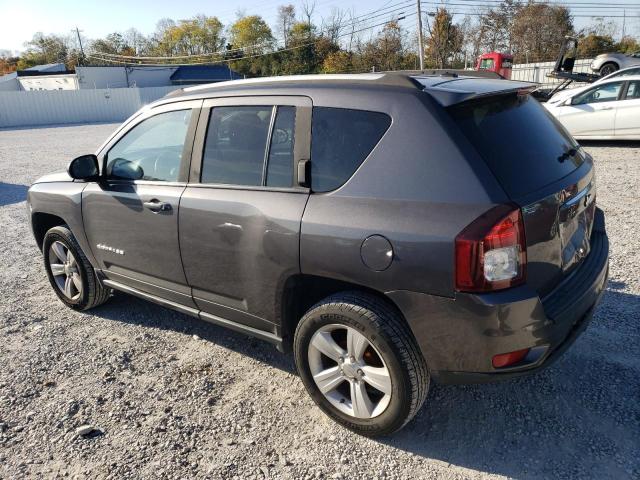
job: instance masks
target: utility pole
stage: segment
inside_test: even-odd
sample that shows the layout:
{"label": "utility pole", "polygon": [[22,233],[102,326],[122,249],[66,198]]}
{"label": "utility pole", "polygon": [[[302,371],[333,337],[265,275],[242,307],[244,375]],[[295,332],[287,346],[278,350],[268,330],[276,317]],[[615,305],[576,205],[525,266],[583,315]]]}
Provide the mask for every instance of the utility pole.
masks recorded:
{"label": "utility pole", "polygon": [[623,12],[623,16],[622,33],[622,39],[626,38],[625,37],[626,23],[626,9],[624,9]]}
{"label": "utility pole", "polygon": [[417,0],[417,10],[418,32],[418,47],[419,67],[421,71],[424,70],[424,58],[423,37],[422,24],[421,7],[420,0]]}
{"label": "utility pole", "polygon": [[81,53],[80,62],[78,63],[82,64],[84,61],[85,56],[84,54],[83,47],[81,39],[80,32],[77,26],[76,25],[75,31],[77,35],[77,38],[78,40]]}

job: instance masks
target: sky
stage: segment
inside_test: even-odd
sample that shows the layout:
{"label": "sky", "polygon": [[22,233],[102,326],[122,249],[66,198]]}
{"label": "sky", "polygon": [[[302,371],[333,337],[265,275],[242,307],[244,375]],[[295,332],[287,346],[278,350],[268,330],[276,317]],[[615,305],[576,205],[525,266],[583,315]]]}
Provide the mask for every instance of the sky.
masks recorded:
{"label": "sky", "polygon": [[[0,50],[24,51],[24,43],[31,39],[34,33],[40,31],[46,34],[69,34],[77,25],[85,38],[96,39],[115,31],[125,31],[133,26],[144,34],[152,33],[158,20],[162,18],[185,19],[201,13],[211,16],[217,16],[226,25],[234,21],[237,11],[260,15],[272,26],[276,17],[278,5],[291,3],[298,7],[302,0],[244,0],[230,1],[208,0],[102,0],[98,2],[87,0],[0,0]],[[576,16],[574,24],[578,29],[594,22],[591,16],[602,15],[621,15],[626,8],[626,31],[639,37],[640,33],[640,0],[553,0],[554,2],[568,5]],[[334,7],[354,11],[356,16],[382,8],[405,3],[400,0],[369,0],[363,1],[341,0],[316,0],[315,17],[317,21],[323,16],[327,16]],[[461,12],[456,18],[462,20],[462,12],[474,10],[476,5],[493,3],[498,0],[422,0],[424,10],[435,9],[438,4],[445,4],[452,12]],[[401,23],[409,30],[415,28],[416,16],[411,16]],[[622,18],[611,18],[618,24],[617,33],[622,31]],[[413,13],[415,7],[409,6],[406,13]]]}

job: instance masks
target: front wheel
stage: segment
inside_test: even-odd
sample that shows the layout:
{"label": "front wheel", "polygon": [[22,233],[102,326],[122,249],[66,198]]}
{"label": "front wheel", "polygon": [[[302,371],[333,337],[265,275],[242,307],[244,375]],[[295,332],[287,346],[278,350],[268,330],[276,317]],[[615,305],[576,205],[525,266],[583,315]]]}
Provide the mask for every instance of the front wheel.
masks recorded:
{"label": "front wheel", "polygon": [[306,389],[319,407],[335,421],[360,434],[374,436],[390,434],[402,428],[417,412],[425,400],[429,385],[429,373],[424,359],[411,332],[398,313],[384,301],[373,295],[356,292],[332,295],[310,309],[301,320],[296,330],[294,344],[296,365]]}
{"label": "front wheel", "polygon": [[111,290],[103,286],[99,281],[92,266],[84,254],[70,230],[64,226],[58,226],[50,229],[46,234],[43,243],[43,252],[45,268],[50,282],[55,292],[64,304],[76,310],[86,310],[104,303],[110,296]]}

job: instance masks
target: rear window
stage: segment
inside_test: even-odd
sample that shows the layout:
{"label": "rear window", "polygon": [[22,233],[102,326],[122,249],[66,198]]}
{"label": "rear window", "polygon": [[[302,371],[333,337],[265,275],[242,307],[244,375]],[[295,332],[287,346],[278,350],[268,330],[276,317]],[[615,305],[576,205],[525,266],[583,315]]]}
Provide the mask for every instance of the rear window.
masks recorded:
{"label": "rear window", "polygon": [[579,167],[584,160],[581,153],[570,155],[578,149],[577,144],[557,121],[531,96],[510,94],[494,96],[484,100],[459,104],[448,108],[450,113],[462,131],[484,159],[509,196],[515,198],[535,191],[569,174]]}
{"label": "rear window", "polygon": [[338,188],[348,180],[373,149],[391,124],[391,118],[384,113],[336,108],[320,107],[314,107],[312,121],[311,181],[312,190],[316,192],[326,192]]}

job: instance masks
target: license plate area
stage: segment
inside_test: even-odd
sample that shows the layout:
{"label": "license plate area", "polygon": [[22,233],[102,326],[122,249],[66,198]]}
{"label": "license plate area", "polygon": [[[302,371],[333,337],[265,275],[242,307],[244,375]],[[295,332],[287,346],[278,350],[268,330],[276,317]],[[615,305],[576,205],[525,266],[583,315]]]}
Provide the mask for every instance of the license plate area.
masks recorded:
{"label": "license plate area", "polygon": [[561,259],[563,272],[567,272],[579,264],[590,253],[590,239],[594,221],[595,207],[595,188],[592,182],[587,187],[571,196],[571,189],[562,193],[569,198],[559,209],[558,228],[561,241],[562,252]]}

